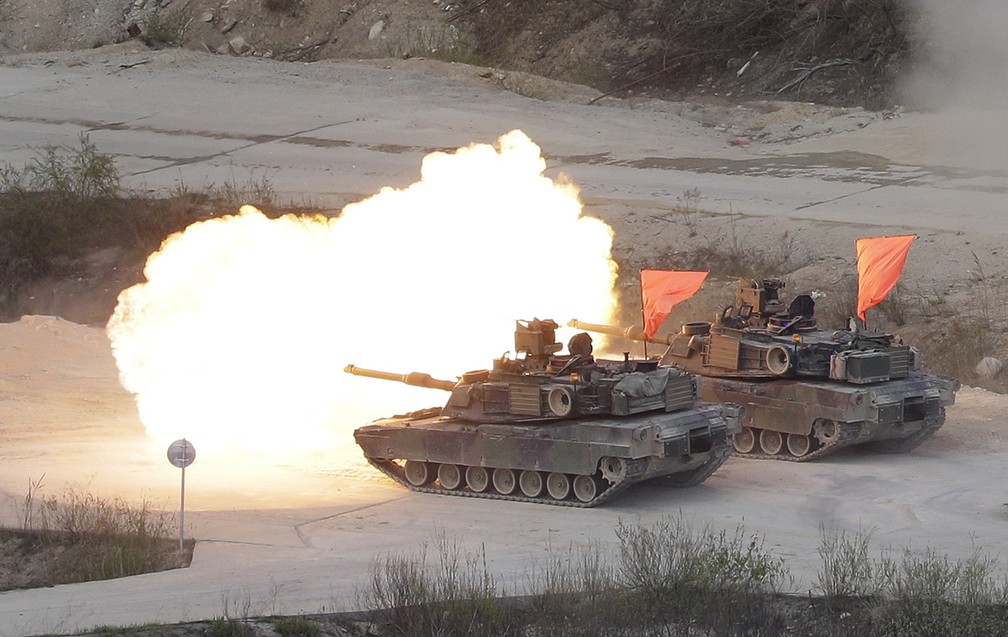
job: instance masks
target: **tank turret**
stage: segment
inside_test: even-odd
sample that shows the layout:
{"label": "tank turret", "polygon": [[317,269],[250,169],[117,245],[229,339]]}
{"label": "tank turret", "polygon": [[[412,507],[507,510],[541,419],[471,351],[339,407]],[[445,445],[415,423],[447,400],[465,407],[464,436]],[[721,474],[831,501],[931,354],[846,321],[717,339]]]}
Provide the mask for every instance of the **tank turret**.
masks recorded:
{"label": "tank turret", "polygon": [[571,319],[569,326],[637,341],[648,341],[668,346],[659,363],[704,376],[755,378],[790,378],[838,380],[856,384],[865,384],[904,378],[916,367],[916,351],[896,342],[891,334],[850,330],[831,330],[819,328],[814,315],[815,302],[809,294],[797,295],[787,307],[777,296],[784,283],[777,279],[741,279],[736,290],[736,305],[726,307],[709,322],[684,323],[678,333],[645,338],[641,329],[592,324]]}
{"label": "tank turret", "polygon": [[552,320],[516,321],[514,358],[506,355],[494,360],[491,368],[467,372],[454,381],[437,379],[419,371],[403,374],[346,366],[347,373],[451,392],[445,405],[384,419],[356,429],[353,436],[372,465],[412,490],[577,506],[596,506],[636,481],[660,478],[672,486],[689,486],[703,481],[721,465],[731,452],[730,437],[741,429],[742,410],[734,405],[706,405],[698,402],[696,383],[691,375],[653,360],[600,360],[593,357],[591,336],[581,332],[569,340],[566,354],[554,337],[558,324]]}
{"label": "tank turret", "polygon": [[849,445],[869,443],[882,451],[905,452],[913,449],[939,429],[960,385],[955,379],[919,372],[915,349],[898,342],[891,334],[859,330],[855,324],[849,330],[829,330],[816,325],[814,300],[807,294],[797,295],[787,306],[778,295],[785,283],[778,279],[739,280],[734,305],[725,308],[710,322],[685,322],[678,333],[647,338],[642,329],[593,324],[571,319],[571,327],[634,341],[664,344],[665,352],[655,359],[660,367],[672,366],[699,376],[700,395],[703,400],[741,404],[745,408],[744,429],[734,437],[735,451],[741,455],[803,461],[817,458]]}
{"label": "tank turret", "polygon": [[450,391],[451,395],[440,412],[443,416],[481,422],[508,422],[573,418],[596,415],[625,416],[655,410],[673,411],[690,406],[696,397],[695,383],[690,375],[670,367],[659,368],[655,360],[596,360],[592,354],[591,337],[585,333],[577,334],[569,341],[567,354],[560,354],[563,345],[555,341],[556,324],[553,320],[516,321],[515,342],[516,359],[505,356],[494,360],[492,368],[467,372],[456,381],[434,379],[428,374],[417,372],[402,374],[371,370],[349,365],[344,370],[352,374]]}

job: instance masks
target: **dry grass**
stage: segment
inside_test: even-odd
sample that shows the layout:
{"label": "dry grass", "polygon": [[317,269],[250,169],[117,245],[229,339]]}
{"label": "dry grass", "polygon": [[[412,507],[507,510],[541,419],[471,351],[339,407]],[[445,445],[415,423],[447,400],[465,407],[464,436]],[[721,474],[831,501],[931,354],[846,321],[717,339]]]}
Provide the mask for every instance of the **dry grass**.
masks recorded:
{"label": "dry grass", "polygon": [[21,529],[0,529],[0,591],[114,578],[186,566],[191,559],[193,542],[188,542],[185,551],[178,551],[177,527],[173,516],[156,511],[146,498],[136,505],[117,498],[110,499],[69,487],[59,496],[41,496],[42,480],[29,480],[28,490],[19,509]]}

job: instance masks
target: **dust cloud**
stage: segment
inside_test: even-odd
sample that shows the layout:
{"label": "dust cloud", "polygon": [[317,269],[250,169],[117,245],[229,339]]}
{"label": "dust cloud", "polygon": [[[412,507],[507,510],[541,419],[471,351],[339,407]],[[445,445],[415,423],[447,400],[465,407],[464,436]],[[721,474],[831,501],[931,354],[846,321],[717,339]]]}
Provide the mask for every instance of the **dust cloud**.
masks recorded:
{"label": "dust cloud", "polygon": [[928,134],[937,154],[951,163],[987,169],[1003,164],[1008,158],[1008,137],[1005,133],[1005,123],[1008,118],[1008,39],[1005,34],[1008,23],[1008,4],[998,0],[965,0],[961,2],[946,2],[942,0],[919,0],[915,5],[915,29],[912,37],[920,43],[920,52],[905,83],[899,88],[905,104],[912,109],[941,115]]}

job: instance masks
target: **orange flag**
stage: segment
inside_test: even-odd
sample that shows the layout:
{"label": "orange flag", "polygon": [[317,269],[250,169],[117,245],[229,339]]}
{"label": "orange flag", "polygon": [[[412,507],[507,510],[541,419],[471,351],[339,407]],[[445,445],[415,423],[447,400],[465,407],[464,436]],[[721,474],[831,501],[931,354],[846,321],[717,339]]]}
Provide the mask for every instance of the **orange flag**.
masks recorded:
{"label": "orange flag", "polygon": [[649,338],[655,334],[661,324],[676,304],[693,296],[699,290],[709,272],[653,270],[640,270],[645,337]]}
{"label": "orange flag", "polygon": [[885,299],[901,275],[911,244],[917,235],[895,236],[857,239],[856,248],[858,279],[858,292],[857,313],[861,321],[865,320],[865,312]]}

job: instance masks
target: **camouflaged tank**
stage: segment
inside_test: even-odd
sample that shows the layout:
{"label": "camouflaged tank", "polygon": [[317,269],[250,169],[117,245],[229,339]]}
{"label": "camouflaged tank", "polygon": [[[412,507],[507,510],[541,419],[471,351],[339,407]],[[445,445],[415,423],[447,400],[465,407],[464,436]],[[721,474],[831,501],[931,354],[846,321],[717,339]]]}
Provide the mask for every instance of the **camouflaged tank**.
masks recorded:
{"label": "camouflaged tank", "polygon": [[450,391],[446,405],[383,419],[355,429],[355,438],[371,465],[413,491],[583,507],[599,505],[634,483],[657,478],[674,487],[697,485],[711,475],[731,454],[730,438],[741,431],[741,407],[698,404],[695,380],[690,375],[650,360],[604,361],[593,357],[589,334],[581,333],[569,340],[568,354],[558,354],[563,345],[554,341],[557,324],[550,320],[516,321],[514,360],[506,356],[493,361],[493,369],[468,372],[456,381],[435,379],[424,373],[396,374],[347,366],[348,373]]}
{"label": "camouflaged tank", "polygon": [[[737,455],[807,462],[851,445],[870,443],[877,451],[907,453],[936,432],[944,424],[946,407],[953,404],[960,385],[956,379],[919,372],[916,351],[884,333],[860,331],[854,324],[847,330],[820,329],[814,317],[814,300],[808,295],[799,295],[786,307],[778,296],[785,283],[778,279],[742,280],[737,288],[735,305],[727,307],[709,323],[686,323],[677,334],[646,339],[668,346],[658,362],[660,367],[671,366],[700,376],[700,396],[704,401],[736,403],[745,407],[744,427],[732,440]],[[571,320],[569,326],[637,341],[646,341],[640,328],[622,328]]]}

